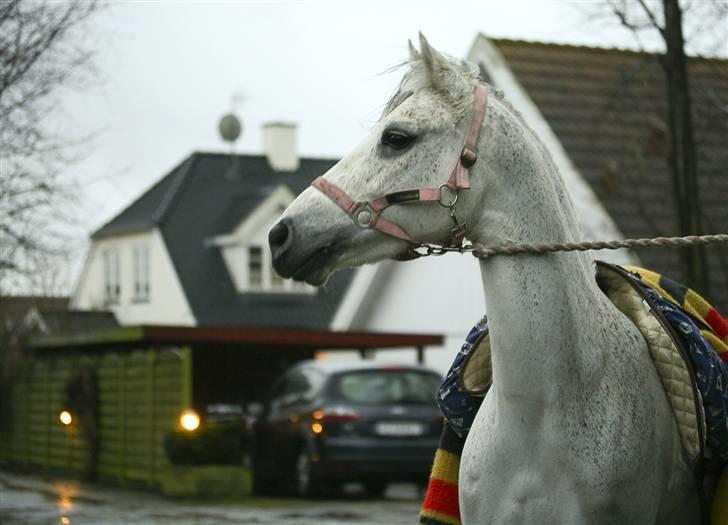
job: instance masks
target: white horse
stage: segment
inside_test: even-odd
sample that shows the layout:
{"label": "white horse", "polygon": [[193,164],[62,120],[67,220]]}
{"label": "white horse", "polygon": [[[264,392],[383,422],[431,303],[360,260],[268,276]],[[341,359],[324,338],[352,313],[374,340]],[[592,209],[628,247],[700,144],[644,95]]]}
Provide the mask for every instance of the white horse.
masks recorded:
{"label": "white horse", "polygon": [[[595,285],[593,261],[584,253],[540,255],[497,256],[480,262],[491,333],[493,382],[466,441],[461,460],[458,498],[464,524],[698,524],[699,508],[695,481],[679,438],[676,422],[642,336]],[[546,149],[515,110],[495,92],[484,102],[474,66],[443,57],[421,36],[420,52],[410,46],[409,70],[369,136],[291,204],[269,236],[275,269],[284,276],[320,285],[336,270],[388,259],[408,258],[413,242],[450,243],[459,241],[458,228],[475,244],[581,241],[574,210],[564,184]],[[470,183],[454,184],[453,166],[461,170],[470,167]],[[475,126],[474,143],[463,148]],[[485,118],[478,122],[478,106],[486,110]],[[410,188],[426,188],[419,192],[398,192]],[[447,181],[441,196],[434,194]],[[479,312],[463,312],[475,318]],[[431,276],[450,279],[458,276]]]}

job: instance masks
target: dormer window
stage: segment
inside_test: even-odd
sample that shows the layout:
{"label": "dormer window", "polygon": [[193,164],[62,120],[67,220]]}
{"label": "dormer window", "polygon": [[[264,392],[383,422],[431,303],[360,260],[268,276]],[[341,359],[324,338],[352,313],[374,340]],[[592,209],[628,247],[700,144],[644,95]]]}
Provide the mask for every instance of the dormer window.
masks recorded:
{"label": "dormer window", "polygon": [[134,294],[133,299],[134,302],[148,302],[150,298],[150,276],[149,245],[138,245],[133,247],[133,290]]}
{"label": "dormer window", "polygon": [[251,289],[259,289],[264,288],[263,283],[263,252],[261,246],[250,246],[248,249],[248,275],[249,285]]}
{"label": "dormer window", "polygon": [[268,246],[268,231],[279,218],[282,212],[294,199],[293,193],[285,186],[281,186],[269,192],[259,205],[242,217],[238,225],[224,234],[218,235],[208,241],[210,245],[218,248],[232,280],[240,293],[254,292],[259,293],[312,294],[316,292],[315,288],[306,284],[284,279],[277,275],[272,266],[271,255]]}
{"label": "dormer window", "polygon": [[103,253],[104,288],[104,302],[107,304],[118,304],[121,291],[120,286],[120,276],[119,253],[117,249],[106,249]]}
{"label": "dormer window", "polygon": [[284,279],[277,274],[273,268],[269,250],[265,249],[259,245],[251,245],[247,247],[247,259],[246,263],[247,269],[247,290],[252,291],[293,293],[310,293],[315,289],[305,284]]}

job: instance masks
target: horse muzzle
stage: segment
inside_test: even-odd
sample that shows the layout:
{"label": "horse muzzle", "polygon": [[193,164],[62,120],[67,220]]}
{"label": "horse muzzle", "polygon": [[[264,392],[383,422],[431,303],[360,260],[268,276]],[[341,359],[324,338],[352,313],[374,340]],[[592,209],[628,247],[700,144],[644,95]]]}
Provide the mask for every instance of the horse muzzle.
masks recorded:
{"label": "horse muzzle", "polygon": [[273,268],[280,276],[300,281],[304,281],[317,286],[324,283],[329,274],[328,264],[334,256],[334,243],[329,242],[323,243],[310,242],[303,246],[297,246],[295,242],[295,229],[293,221],[289,218],[284,218],[271,229],[268,236],[269,247],[271,251]]}

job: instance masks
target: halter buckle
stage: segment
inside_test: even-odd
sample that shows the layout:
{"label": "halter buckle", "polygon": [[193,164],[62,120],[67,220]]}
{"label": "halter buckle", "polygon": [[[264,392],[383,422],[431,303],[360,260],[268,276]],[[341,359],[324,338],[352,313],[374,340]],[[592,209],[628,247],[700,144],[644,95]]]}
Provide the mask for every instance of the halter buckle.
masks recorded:
{"label": "halter buckle", "polygon": [[468,169],[474,165],[478,158],[478,154],[476,149],[472,146],[465,144],[462,149],[460,157],[460,161],[463,166]]}
{"label": "halter buckle", "polygon": [[378,214],[370,205],[368,202],[361,202],[354,210],[351,214],[358,226],[364,229],[370,229],[376,221]]}

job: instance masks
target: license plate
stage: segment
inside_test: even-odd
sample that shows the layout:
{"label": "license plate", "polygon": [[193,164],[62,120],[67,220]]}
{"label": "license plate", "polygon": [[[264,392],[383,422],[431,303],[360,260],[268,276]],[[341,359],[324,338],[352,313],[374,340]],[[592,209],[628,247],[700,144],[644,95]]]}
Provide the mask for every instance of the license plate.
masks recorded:
{"label": "license plate", "polygon": [[424,430],[423,425],[419,423],[401,422],[380,422],[375,425],[375,433],[382,436],[394,436],[398,437],[409,436],[417,436],[422,435]]}

